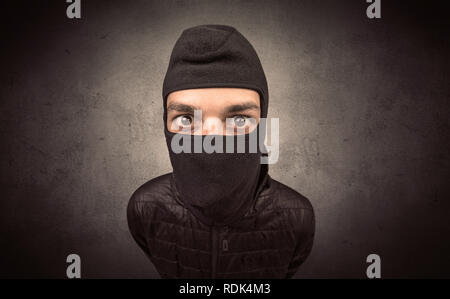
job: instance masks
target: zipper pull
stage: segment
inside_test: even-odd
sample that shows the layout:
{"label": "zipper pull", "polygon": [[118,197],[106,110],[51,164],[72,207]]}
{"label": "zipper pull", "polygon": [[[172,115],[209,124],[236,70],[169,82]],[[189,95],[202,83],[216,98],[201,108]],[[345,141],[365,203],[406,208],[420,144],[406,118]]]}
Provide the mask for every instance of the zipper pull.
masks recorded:
{"label": "zipper pull", "polygon": [[228,240],[224,239],[222,242],[222,248],[224,252],[227,251],[228,251]]}

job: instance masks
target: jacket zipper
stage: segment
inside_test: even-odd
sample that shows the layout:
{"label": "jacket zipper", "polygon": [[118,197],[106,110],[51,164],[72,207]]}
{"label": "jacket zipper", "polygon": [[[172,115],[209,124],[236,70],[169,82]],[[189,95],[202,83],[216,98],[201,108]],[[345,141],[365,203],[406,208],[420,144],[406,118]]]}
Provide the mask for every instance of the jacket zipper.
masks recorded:
{"label": "jacket zipper", "polygon": [[211,263],[212,271],[211,269],[212,277],[212,278],[216,278],[217,265],[218,255],[219,245],[218,247],[219,241],[219,231],[218,233],[219,228],[216,226],[212,226],[212,259]]}

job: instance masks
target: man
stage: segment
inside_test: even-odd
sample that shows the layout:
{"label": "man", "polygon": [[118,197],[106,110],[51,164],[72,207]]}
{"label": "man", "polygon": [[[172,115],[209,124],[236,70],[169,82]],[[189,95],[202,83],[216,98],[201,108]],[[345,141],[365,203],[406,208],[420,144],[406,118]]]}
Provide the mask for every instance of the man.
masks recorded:
{"label": "man", "polygon": [[[201,25],[184,30],[173,49],[163,86],[164,120],[164,129],[173,171],[149,181],[138,188],[133,194],[128,205],[127,214],[130,231],[134,239],[154,265],[162,278],[291,278],[310,253],[314,239],[315,223],[313,208],[307,198],[269,176],[267,164],[260,163],[265,153],[259,146],[256,151],[249,151],[251,135],[260,132],[265,133],[265,126],[259,120],[267,117],[268,105],[268,89],[265,75],[258,56],[248,40],[233,27],[222,25]],[[216,145],[220,150],[213,152],[202,150],[196,153],[194,143]],[[241,152],[236,148],[240,141],[244,140],[246,151]],[[185,145],[192,151],[181,151],[175,145]],[[219,137],[223,137],[224,142],[219,144]],[[231,145],[232,152],[225,151]],[[212,142],[211,136],[218,138]]]}

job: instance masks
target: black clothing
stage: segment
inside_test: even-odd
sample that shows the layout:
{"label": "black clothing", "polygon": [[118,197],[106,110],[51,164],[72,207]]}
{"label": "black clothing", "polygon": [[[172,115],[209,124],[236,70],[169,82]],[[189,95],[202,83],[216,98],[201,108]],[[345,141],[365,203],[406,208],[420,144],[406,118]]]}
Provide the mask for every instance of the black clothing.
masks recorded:
{"label": "black clothing", "polygon": [[[174,182],[181,201],[199,220],[208,225],[226,225],[244,214],[253,200],[261,179],[267,172],[267,164],[261,164],[261,153],[257,148],[254,153],[249,152],[241,153],[237,152],[239,140],[248,150],[251,136],[255,136],[253,140],[258,141],[258,131],[254,129],[251,133],[239,135],[201,135],[179,134],[166,131],[166,139],[173,171]],[[214,144],[216,152],[203,151],[193,152],[196,141],[199,148],[204,144]],[[171,145],[172,141],[176,144],[187,144],[188,152],[180,152],[180,148],[173,150]],[[226,152],[228,144],[231,152]]]}
{"label": "black clothing", "polygon": [[310,253],[313,243],[315,228],[314,212],[309,200],[294,190],[273,179],[267,174],[262,179],[255,199],[249,208],[241,218],[225,226],[209,226],[203,223],[188,210],[180,200],[175,187],[172,172],[149,181],[136,190],[129,201],[127,213],[130,232],[138,244],[153,263],[162,278],[291,278]]}
{"label": "black clothing", "polygon": [[[262,150],[258,145],[257,152],[249,153],[250,134],[256,136],[259,142],[259,136],[265,136],[265,125],[260,122],[252,133],[244,134],[246,153],[236,153],[238,137],[232,135],[234,152],[224,154],[226,145],[222,145],[222,153],[194,153],[190,149],[188,153],[176,151],[171,146],[174,137],[180,136],[169,131],[167,127],[166,116],[167,110],[166,104],[169,93],[181,89],[207,87],[242,87],[254,89],[259,92],[260,96],[261,117],[266,117],[268,102],[268,90],[265,75],[256,52],[246,38],[231,26],[219,25],[201,25],[184,30],[174,46],[163,85],[164,118],[164,131],[173,170],[174,183],[180,195],[180,199],[189,210],[206,225],[224,225],[243,215],[253,200],[261,178],[265,176],[268,170],[267,165],[261,164],[261,157],[266,151],[262,141]],[[207,136],[191,136],[189,140],[189,149],[193,148],[195,138],[200,139],[201,144],[207,139],[223,137],[219,135],[209,135]]]}

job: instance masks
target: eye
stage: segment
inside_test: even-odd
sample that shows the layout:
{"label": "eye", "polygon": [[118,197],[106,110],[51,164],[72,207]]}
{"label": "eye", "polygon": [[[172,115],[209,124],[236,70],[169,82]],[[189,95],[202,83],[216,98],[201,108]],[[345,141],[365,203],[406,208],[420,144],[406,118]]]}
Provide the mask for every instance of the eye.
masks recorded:
{"label": "eye", "polygon": [[189,117],[185,116],[181,116],[180,119],[181,124],[185,126],[187,126],[191,125],[192,121],[193,120]]}
{"label": "eye", "polygon": [[184,128],[186,127],[190,127],[191,126],[193,121],[191,116],[187,115],[181,115],[177,117],[174,120],[176,126]]}
{"label": "eye", "polygon": [[240,115],[236,116],[233,119],[235,126],[241,128],[245,126],[247,122],[247,117]]}

